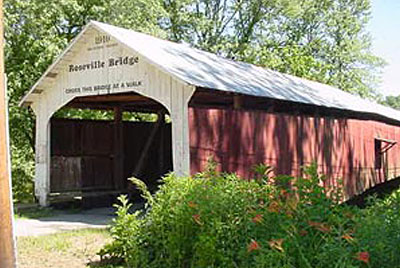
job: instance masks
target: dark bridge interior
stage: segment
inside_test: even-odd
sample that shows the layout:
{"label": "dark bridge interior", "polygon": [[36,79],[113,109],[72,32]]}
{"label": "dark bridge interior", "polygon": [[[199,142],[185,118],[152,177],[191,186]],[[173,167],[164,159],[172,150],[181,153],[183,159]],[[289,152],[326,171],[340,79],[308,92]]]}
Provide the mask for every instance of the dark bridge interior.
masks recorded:
{"label": "dark bridge interior", "polygon": [[[153,100],[137,94],[116,94],[112,95],[83,97],[74,99],[66,108],[85,109],[108,111],[112,116],[111,120],[88,120],[65,118],[51,118],[51,166],[50,177],[51,203],[62,202],[74,199],[81,200],[84,207],[92,207],[108,205],[115,202],[115,197],[122,193],[129,193],[134,200],[139,194],[127,179],[133,176],[144,181],[151,190],[156,190],[159,178],[172,170],[172,162],[171,123],[166,121],[167,110],[160,104]],[[142,122],[131,112],[140,112],[143,116],[151,119]]]}

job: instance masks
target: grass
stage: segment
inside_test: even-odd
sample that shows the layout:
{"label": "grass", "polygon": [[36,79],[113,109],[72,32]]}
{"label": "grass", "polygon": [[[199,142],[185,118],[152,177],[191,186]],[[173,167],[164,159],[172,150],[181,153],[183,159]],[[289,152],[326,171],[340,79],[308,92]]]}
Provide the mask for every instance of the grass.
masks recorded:
{"label": "grass", "polygon": [[[85,229],[49,235],[34,237],[19,237],[17,240],[18,260],[19,268],[48,268],[52,267],[63,268],[99,267],[97,264],[100,259],[96,254],[105,244],[111,240],[109,232],[103,229]],[[101,266],[104,268],[108,266]]]}
{"label": "grass", "polygon": [[15,219],[37,219],[41,218],[54,216],[60,213],[67,214],[65,213],[71,214],[78,213],[82,210],[79,208],[69,208],[61,210],[59,210],[49,207],[45,207],[33,206],[35,207],[19,208],[15,208],[14,211],[14,215]]}
{"label": "grass", "polygon": [[56,212],[51,208],[35,207],[34,208],[22,209],[15,209],[14,213],[14,217],[17,219],[35,219],[39,218],[48,217],[55,215]]}

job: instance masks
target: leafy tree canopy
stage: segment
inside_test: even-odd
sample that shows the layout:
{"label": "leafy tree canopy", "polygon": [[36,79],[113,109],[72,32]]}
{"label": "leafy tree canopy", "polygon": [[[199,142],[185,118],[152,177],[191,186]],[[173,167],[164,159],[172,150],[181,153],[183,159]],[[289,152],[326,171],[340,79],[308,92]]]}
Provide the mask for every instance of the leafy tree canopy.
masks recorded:
{"label": "leafy tree canopy", "polygon": [[395,109],[400,110],[400,95],[396,96],[389,95],[391,96],[387,96],[380,102],[383,104],[387,106],[391,107]]}
{"label": "leafy tree canopy", "polygon": [[164,6],[169,15],[169,19],[166,28],[170,39],[177,41],[185,41],[203,49],[229,57],[263,66],[282,72],[326,83],[337,87],[343,90],[371,98],[376,96],[375,88],[379,77],[375,73],[384,64],[383,60],[373,55],[370,51],[371,44],[369,35],[365,29],[370,17],[370,0],[255,0],[251,1],[213,0],[204,1],[186,0],[164,0]]}

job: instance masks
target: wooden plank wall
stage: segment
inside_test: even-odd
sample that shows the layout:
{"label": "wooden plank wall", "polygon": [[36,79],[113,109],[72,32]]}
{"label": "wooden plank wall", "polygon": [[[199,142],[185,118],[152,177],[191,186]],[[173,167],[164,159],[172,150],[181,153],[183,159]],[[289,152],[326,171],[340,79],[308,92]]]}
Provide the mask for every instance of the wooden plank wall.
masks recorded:
{"label": "wooden plank wall", "polygon": [[156,180],[166,173],[172,170],[171,124],[162,125],[157,131],[145,157],[144,163],[137,173],[133,174],[137,164],[150,133],[154,127],[155,123],[123,122],[123,133],[124,145],[122,153],[124,183],[120,185],[114,178],[114,170],[115,166],[113,137],[114,133],[112,121],[100,121],[53,119],[51,123],[51,155],[50,188],[51,192],[61,192],[82,190],[91,191],[120,190],[125,192],[128,188],[128,183],[126,179],[134,175],[143,180],[152,187],[156,186]]}
{"label": "wooden plank wall", "polygon": [[346,198],[360,193],[375,185],[396,177],[400,175],[400,144],[396,145],[384,155],[385,162],[380,169],[375,167],[375,138],[381,138],[400,141],[400,127],[374,121],[350,119],[340,119],[295,115],[275,114],[259,111],[232,110],[197,108],[189,108],[190,134],[191,172],[195,173],[203,169],[209,157],[212,156],[219,164],[219,169],[224,171],[235,172],[246,178],[252,177],[251,166],[260,163],[264,163],[274,166],[276,174],[291,174],[297,176],[301,175],[300,167],[316,161],[320,172],[328,176],[327,184],[336,185],[339,179],[344,179]]}

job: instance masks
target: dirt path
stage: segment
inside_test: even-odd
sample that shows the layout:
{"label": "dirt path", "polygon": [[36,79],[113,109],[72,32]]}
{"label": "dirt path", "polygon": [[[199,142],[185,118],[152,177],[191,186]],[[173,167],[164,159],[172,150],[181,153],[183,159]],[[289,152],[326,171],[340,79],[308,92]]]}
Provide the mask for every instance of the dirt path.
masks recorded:
{"label": "dirt path", "polygon": [[102,208],[98,209],[93,209],[84,211],[77,213],[58,213],[53,216],[36,219],[15,219],[15,234],[17,237],[28,236],[36,236],[52,234],[65,231],[94,228],[106,228],[111,221],[115,214],[113,208]]}

